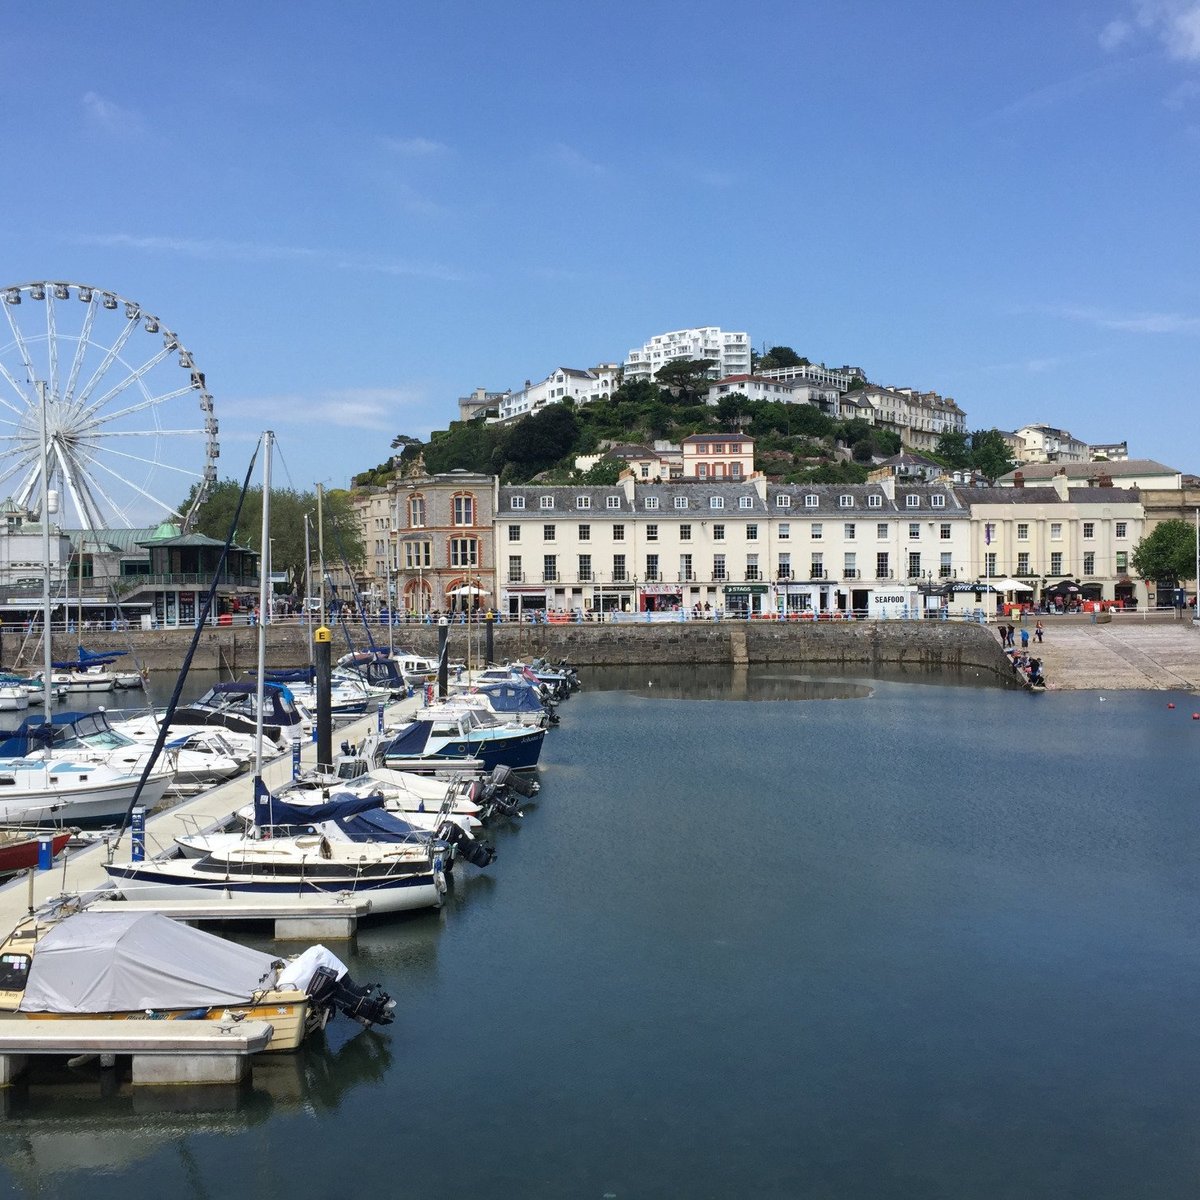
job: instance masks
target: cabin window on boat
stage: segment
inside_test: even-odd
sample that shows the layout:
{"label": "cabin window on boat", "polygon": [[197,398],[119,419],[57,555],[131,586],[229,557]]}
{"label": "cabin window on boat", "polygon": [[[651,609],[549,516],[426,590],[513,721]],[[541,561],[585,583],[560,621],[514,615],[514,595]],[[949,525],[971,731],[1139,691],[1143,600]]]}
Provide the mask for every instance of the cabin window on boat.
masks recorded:
{"label": "cabin window on boat", "polygon": [[30,955],[7,953],[0,956],[0,991],[23,991],[27,983],[31,961]]}

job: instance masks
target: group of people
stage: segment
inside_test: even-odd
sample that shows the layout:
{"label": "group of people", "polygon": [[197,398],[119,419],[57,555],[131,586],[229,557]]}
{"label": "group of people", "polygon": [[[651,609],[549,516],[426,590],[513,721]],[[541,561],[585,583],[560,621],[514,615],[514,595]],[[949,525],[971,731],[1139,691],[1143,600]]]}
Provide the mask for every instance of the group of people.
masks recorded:
{"label": "group of people", "polygon": [[[1011,624],[1001,624],[997,627],[1001,638],[1002,646],[1007,649],[1016,647],[1017,629]],[[1031,635],[1029,629],[1022,625],[1019,634],[1022,650],[1026,650],[1030,643]],[[1033,640],[1040,644],[1043,640],[1044,634],[1044,628],[1042,622],[1038,620],[1032,634]]]}
{"label": "group of people", "polygon": [[[1041,660],[1030,656],[1028,650],[1031,638],[1030,630],[1023,625],[1019,631],[1020,651],[1015,650],[1018,632],[1012,624],[1005,623],[998,627],[1002,645],[1009,656],[1014,668],[1032,687],[1045,687],[1045,681]],[[1032,635],[1033,640],[1039,644],[1043,642],[1044,630],[1041,620],[1036,622]]]}

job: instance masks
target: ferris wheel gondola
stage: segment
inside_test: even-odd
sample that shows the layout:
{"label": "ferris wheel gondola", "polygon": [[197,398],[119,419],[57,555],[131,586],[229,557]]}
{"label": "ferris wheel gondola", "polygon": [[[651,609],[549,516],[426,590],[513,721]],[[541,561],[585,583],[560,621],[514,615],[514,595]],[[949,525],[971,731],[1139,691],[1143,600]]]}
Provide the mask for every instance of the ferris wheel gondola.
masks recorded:
{"label": "ferris wheel gondola", "polygon": [[[62,523],[88,529],[149,526],[173,520],[187,528],[217,476],[219,425],[204,374],[176,335],[136,302],[104,289],[70,282],[39,282],[1,287],[0,360],[0,498],[7,494],[23,508],[43,513],[45,494],[57,488],[63,497]],[[42,392],[45,396],[48,478],[42,479]],[[142,337],[158,335],[148,348]]]}

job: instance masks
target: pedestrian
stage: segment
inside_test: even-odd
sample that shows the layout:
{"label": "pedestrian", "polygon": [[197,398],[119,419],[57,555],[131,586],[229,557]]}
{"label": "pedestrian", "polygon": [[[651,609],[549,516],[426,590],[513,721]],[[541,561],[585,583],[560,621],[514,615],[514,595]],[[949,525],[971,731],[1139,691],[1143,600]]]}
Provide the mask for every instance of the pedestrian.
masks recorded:
{"label": "pedestrian", "polygon": [[1038,644],[1042,643],[1043,639],[1044,631],[1042,622],[1040,620],[1036,622],[1034,635]]}
{"label": "pedestrian", "polygon": [[1023,652],[1027,651],[1029,643],[1029,630],[1023,627],[1020,632],[1021,646]]}

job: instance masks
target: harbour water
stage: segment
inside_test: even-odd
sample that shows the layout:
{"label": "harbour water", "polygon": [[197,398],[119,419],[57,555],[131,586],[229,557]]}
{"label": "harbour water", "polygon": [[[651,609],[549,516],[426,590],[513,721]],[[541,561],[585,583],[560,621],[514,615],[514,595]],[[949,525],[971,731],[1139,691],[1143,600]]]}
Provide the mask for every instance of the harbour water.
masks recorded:
{"label": "harbour water", "polygon": [[486,874],[463,870],[443,911],[364,928],[347,960],[359,981],[379,981],[399,1002],[393,1027],[361,1034],[343,1020],[299,1055],[257,1066],[250,1090],[135,1093],[92,1070],[61,1073],[62,1085],[10,1089],[0,1130],[0,1183],[6,1194],[55,1197],[224,1196],[243,1187],[264,1198],[367,1194],[569,1197],[1107,1198],[1195,1196],[1200,1179],[1200,1051],[1194,1005],[1200,988],[1197,787],[1200,702],[1185,693],[1095,692],[1034,696],[933,677],[803,676],[786,669],[688,671],[633,668],[589,672],[543,752],[542,792],[521,820],[494,832],[500,858]]}

